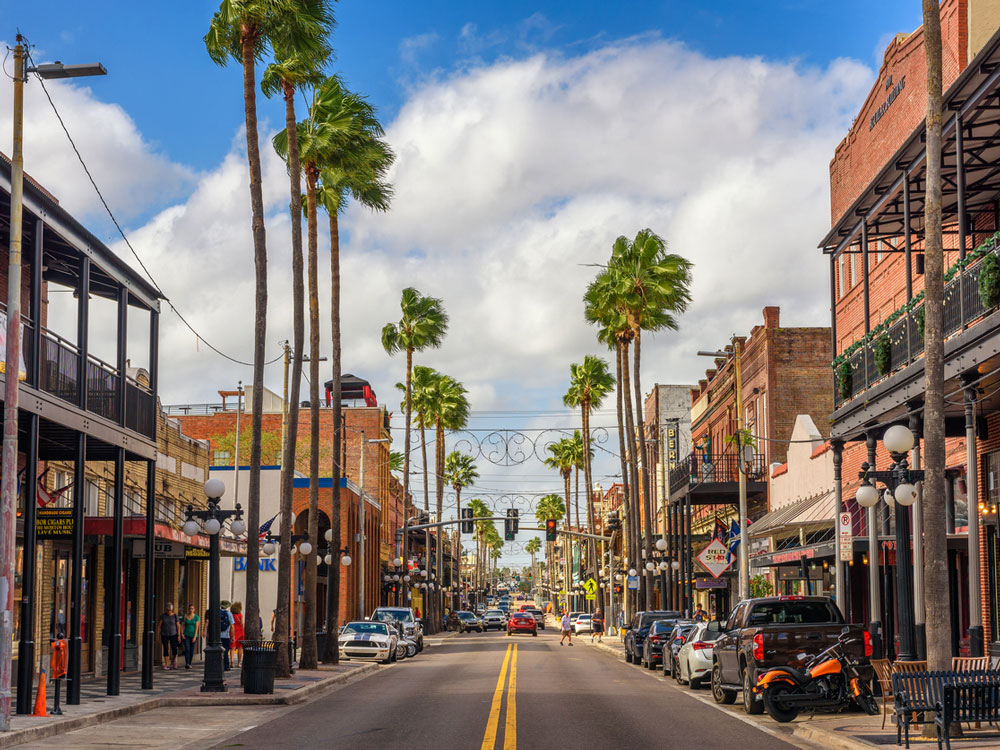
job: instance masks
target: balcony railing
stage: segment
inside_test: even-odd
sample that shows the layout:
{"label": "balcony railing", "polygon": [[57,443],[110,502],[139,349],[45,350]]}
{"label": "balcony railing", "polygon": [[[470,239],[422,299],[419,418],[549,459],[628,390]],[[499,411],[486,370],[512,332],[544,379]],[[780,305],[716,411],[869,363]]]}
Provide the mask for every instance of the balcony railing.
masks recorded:
{"label": "balcony railing", "polygon": [[741,471],[745,472],[748,481],[763,481],[766,475],[765,456],[756,452],[751,461],[741,463],[735,453],[727,452],[720,454],[711,454],[699,451],[694,451],[677,464],[669,473],[669,483],[671,492],[682,486],[705,483],[738,482]]}
{"label": "balcony railing", "polygon": [[[835,361],[836,405],[841,406],[915,361],[923,355],[924,343],[922,329],[924,306],[922,302],[902,308],[901,314],[887,327],[873,331],[869,341],[852,348],[847,355]],[[945,340],[996,309],[983,304],[979,292],[979,279],[982,268],[982,257],[989,255],[1000,256],[1000,244],[995,236],[982,246],[982,256],[974,260],[945,284],[943,306],[943,333]],[[884,346],[883,337],[888,337],[888,360],[878,363],[878,353]]]}

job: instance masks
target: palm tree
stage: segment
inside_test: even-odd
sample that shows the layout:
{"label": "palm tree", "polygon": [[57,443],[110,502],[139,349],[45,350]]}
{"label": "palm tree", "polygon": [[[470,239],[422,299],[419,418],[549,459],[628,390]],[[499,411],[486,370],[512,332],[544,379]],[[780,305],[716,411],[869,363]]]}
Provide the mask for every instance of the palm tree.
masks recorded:
{"label": "palm tree", "polygon": [[403,465],[403,456],[401,452],[395,451],[390,451],[389,466],[390,472],[397,473],[402,471]]}
{"label": "palm tree", "polygon": [[[642,331],[676,330],[678,326],[676,315],[685,311],[690,301],[691,263],[679,255],[667,253],[665,241],[649,229],[643,229],[630,241],[622,235],[615,242],[608,268],[619,307],[623,310],[632,335],[634,375],[632,384],[635,402],[637,453],[643,496],[641,511],[646,555],[651,559],[653,530],[651,480],[645,441],[643,398],[640,377]],[[651,574],[646,571],[647,600],[651,591]]]}
{"label": "palm tree", "polygon": [[[581,411],[583,434],[585,487],[592,487],[590,455],[591,450],[590,435],[590,412],[595,409],[599,409],[604,399],[615,386],[615,380],[608,370],[607,361],[593,355],[586,355],[582,364],[571,364],[570,386],[563,399],[566,406],[572,408],[579,407]],[[596,553],[596,544],[592,538],[588,546],[590,559],[600,585],[600,562],[603,558],[603,548],[601,558]],[[596,528],[594,513],[593,495],[588,490],[588,524],[591,529]],[[603,591],[598,594],[598,608],[603,609]]]}
{"label": "palm tree", "polygon": [[406,352],[404,468],[403,478],[404,497],[408,496],[409,488],[411,401],[411,379],[413,368],[413,352],[440,347],[448,328],[448,317],[440,299],[423,295],[414,288],[410,287],[403,290],[401,297],[401,319],[396,323],[385,324],[380,337],[385,351],[390,355],[400,352]]}
{"label": "palm tree", "polygon": [[942,52],[940,12],[937,0],[923,0],[924,43],[927,65],[925,251],[925,349],[924,446],[925,474],[922,510],[924,517],[924,597],[926,609],[926,630],[928,669],[940,670],[949,669],[951,638],[948,587],[946,524],[941,522],[946,516],[944,487],[945,453],[943,374],[943,261],[941,161],[942,147]]}
{"label": "palm tree", "polygon": [[[341,406],[342,334],[340,314],[341,282],[339,228],[339,214],[351,198],[372,211],[388,211],[392,190],[385,176],[395,158],[391,150],[381,139],[382,129],[371,106],[361,97],[342,95],[334,101],[338,107],[336,117],[350,116],[352,122],[324,157],[316,200],[327,211],[331,249],[331,312],[332,366],[333,472],[334,486],[338,486],[341,473],[339,463],[341,439]],[[329,574],[334,582],[328,588],[326,633],[338,633],[336,618],[339,611],[339,558],[334,561]],[[327,637],[323,662],[336,663],[340,654],[336,638]],[[340,498],[335,492],[331,517],[336,519],[331,525],[335,538],[339,538]],[[332,110],[329,99],[325,105]]]}
{"label": "palm tree", "polygon": [[529,553],[531,560],[530,573],[533,577],[536,573],[536,554],[541,548],[541,541],[539,537],[534,537],[528,541],[525,546],[525,551]]}
{"label": "palm tree", "polygon": [[[476,541],[476,550],[475,583],[477,594],[482,585],[481,570],[483,555],[483,550],[484,528],[485,524],[490,522],[476,521],[474,527],[474,537]],[[489,508],[481,499],[474,498],[469,501],[469,506],[472,512],[474,518],[489,517],[491,514]]]}
{"label": "palm tree", "polygon": [[[452,451],[445,457],[445,475],[446,479],[456,493],[456,518],[461,519],[461,493],[462,489],[471,485],[480,477],[472,456],[456,451]],[[462,551],[461,538],[461,526],[459,525],[456,532],[457,543],[456,548],[456,554],[459,561],[461,560]],[[455,596],[460,597],[460,590]]]}
{"label": "palm tree", "polygon": [[[325,4],[311,0],[222,0],[203,39],[211,60],[222,66],[236,60],[242,65],[245,124],[252,220],[252,234],[255,270],[255,299],[250,471],[247,500],[247,523],[252,535],[260,526],[260,470],[267,305],[267,253],[256,102],[256,63],[273,45],[282,50],[298,50],[307,58],[317,59],[319,51],[327,45],[326,38],[332,19],[325,10]],[[247,550],[246,591],[246,636],[249,641],[260,638],[258,546],[250,543]]]}
{"label": "palm tree", "polygon": [[[567,446],[566,451],[572,463],[574,474],[574,510],[578,529],[582,528],[580,520],[579,497],[579,476],[580,472],[584,467],[584,454],[582,434],[579,430],[575,430],[573,437],[565,439]],[[590,459],[593,460],[594,455],[592,447],[590,453]]]}
{"label": "palm tree", "polygon": [[[561,521],[567,512],[562,498],[556,494],[548,494],[539,499],[535,512],[536,520],[540,526],[544,526],[547,520],[552,520]],[[554,543],[546,541],[546,559],[548,571],[550,598],[555,607],[559,603],[555,594],[557,582],[554,575]]]}
{"label": "palm tree", "polygon": [[[436,508],[438,520],[443,519],[443,510],[445,475],[445,430],[456,430],[464,428],[467,424],[469,412],[469,404],[464,386],[456,380],[447,375],[439,374],[432,414],[435,426]],[[443,581],[443,537],[438,533],[437,544],[436,573],[439,584]]]}
{"label": "palm tree", "polygon": [[[546,450],[552,455],[543,460],[546,467],[558,471],[563,479],[565,504],[566,509],[570,508],[570,496],[571,480],[574,463],[574,459],[570,452],[571,448],[569,439],[565,438],[547,445]],[[570,524],[570,515],[567,511],[567,528]]]}

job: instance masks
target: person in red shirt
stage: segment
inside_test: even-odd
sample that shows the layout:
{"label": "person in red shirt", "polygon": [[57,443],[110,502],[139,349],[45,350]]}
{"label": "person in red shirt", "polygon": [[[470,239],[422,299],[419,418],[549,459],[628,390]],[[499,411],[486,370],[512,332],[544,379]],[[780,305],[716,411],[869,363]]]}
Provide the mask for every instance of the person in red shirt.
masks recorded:
{"label": "person in red shirt", "polygon": [[245,634],[244,622],[242,612],[242,607],[240,602],[234,602],[229,609],[233,619],[230,637],[230,645],[231,651],[235,653],[235,660],[236,668],[240,668],[242,663],[243,649],[243,642]]}

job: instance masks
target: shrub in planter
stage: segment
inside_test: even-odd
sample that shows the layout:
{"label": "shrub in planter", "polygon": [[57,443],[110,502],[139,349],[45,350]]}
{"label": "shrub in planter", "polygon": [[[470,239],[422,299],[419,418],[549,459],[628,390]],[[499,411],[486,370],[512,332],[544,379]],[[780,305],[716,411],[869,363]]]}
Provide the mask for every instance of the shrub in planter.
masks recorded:
{"label": "shrub in planter", "polygon": [[852,386],[852,371],[849,363],[843,362],[838,366],[836,377],[838,393],[842,398],[846,398],[851,394]]}
{"label": "shrub in planter", "polygon": [[876,369],[879,375],[884,376],[890,372],[891,368],[891,342],[888,334],[883,334],[874,342],[874,357]]}
{"label": "shrub in planter", "polygon": [[986,307],[996,307],[1000,301],[1000,262],[995,255],[989,254],[983,258],[980,264],[980,271],[978,279],[978,290],[981,302]]}

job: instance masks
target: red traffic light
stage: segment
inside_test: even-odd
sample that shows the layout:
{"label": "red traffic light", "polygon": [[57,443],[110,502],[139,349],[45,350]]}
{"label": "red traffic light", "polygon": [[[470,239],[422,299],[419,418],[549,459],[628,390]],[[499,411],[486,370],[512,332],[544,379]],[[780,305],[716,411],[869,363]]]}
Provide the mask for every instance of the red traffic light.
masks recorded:
{"label": "red traffic light", "polygon": [[546,541],[556,541],[557,535],[557,521],[554,519],[546,519]]}

